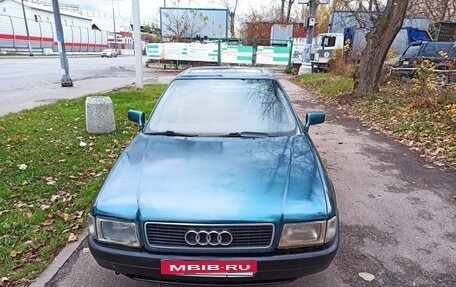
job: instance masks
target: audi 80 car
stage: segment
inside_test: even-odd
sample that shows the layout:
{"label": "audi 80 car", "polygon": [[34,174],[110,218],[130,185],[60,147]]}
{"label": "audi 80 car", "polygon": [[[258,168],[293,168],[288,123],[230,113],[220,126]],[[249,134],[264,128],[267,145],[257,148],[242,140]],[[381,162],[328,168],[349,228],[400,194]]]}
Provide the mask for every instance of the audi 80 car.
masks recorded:
{"label": "audi 80 car", "polygon": [[338,214],[334,189],[309,133],[309,126],[325,122],[325,112],[310,112],[306,114],[305,122],[301,122],[282,86],[272,73],[262,68],[203,67],[188,69],[177,76],[165,90],[148,119],[142,111],[130,110],[127,117],[139,125],[139,132],[116,162],[105,181],[91,209],[89,217],[89,248],[99,265],[134,279],[183,284],[247,284],[291,281],[300,277],[322,271],[329,266],[337,251],[339,242]]}

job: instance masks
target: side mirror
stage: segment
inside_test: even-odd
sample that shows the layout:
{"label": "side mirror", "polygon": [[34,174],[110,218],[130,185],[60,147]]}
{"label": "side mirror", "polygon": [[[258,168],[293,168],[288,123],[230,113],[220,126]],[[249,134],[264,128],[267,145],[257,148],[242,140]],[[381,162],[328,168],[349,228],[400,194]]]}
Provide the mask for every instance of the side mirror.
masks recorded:
{"label": "side mirror", "polygon": [[310,126],[322,123],[325,121],[325,112],[321,111],[313,111],[315,112],[310,112],[306,114],[306,117],[305,128],[308,132]]}
{"label": "side mirror", "polygon": [[140,130],[144,126],[145,122],[145,113],[141,111],[135,110],[129,110],[128,113],[128,119],[138,124]]}

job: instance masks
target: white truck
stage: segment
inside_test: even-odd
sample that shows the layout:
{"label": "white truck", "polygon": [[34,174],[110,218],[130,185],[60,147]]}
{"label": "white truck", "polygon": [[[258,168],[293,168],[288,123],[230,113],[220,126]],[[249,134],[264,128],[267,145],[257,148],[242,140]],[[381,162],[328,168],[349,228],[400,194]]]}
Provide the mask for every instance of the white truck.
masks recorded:
{"label": "white truck", "polygon": [[329,62],[331,58],[335,57],[337,53],[343,53],[344,43],[344,35],[341,33],[322,33],[317,36],[311,51],[310,55],[310,59],[313,72],[322,71],[329,71]]}
{"label": "white truck", "polygon": [[[310,58],[313,71],[328,71],[330,68],[328,64],[331,58],[337,55],[341,56],[349,52],[351,57],[359,57],[366,45],[366,38],[367,28],[345,28],[344,33],[323,33],[318,35],[315,40],[310,54]],[[425,30],[413,27],[403,27],[399,32],[391,45],[390,50],[398,58],[407,48],[410,43],[417,41],[432,41],[429,33]]]}

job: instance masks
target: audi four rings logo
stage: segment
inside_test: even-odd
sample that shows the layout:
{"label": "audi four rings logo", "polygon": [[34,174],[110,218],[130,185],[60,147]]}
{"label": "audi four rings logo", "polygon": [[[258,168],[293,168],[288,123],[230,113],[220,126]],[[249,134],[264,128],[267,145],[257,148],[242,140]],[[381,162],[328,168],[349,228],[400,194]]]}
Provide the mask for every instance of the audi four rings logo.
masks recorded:
{"label": "audi four rings logo", "polygon": [[194,230],[189,230],[185,235],[185,240],[188,245],[193,246],[199,245],[200,246],[226,246],[230,245],[233,241],[233,237],[231,233],[227,231],[208,231],[202,230],[198,231]]}

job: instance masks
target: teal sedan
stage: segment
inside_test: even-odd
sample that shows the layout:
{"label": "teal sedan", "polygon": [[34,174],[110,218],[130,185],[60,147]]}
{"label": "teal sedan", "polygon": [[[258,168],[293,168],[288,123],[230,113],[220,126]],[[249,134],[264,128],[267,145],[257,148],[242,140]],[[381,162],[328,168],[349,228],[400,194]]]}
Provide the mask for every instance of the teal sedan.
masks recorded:
{"label": "teal sedan", "polygon": [[134,279],[183,284],[252,284],[289,281],[321,271],[328,267],[336,254],[339,242],[338,213],[334,189],[318,153],[308,134],[309,126],[325,122],[325,112],[308,112],[304,124],[299,120],[283,88],[271,72],[262,68],[201,67],[189,69],[181,73],[170,83],[147,120],[143,111],[129,110],[128,118],[139,125],[139,132],[114,165],[104,183],[92,207],[89,217],[89,248],[99,265]]}

